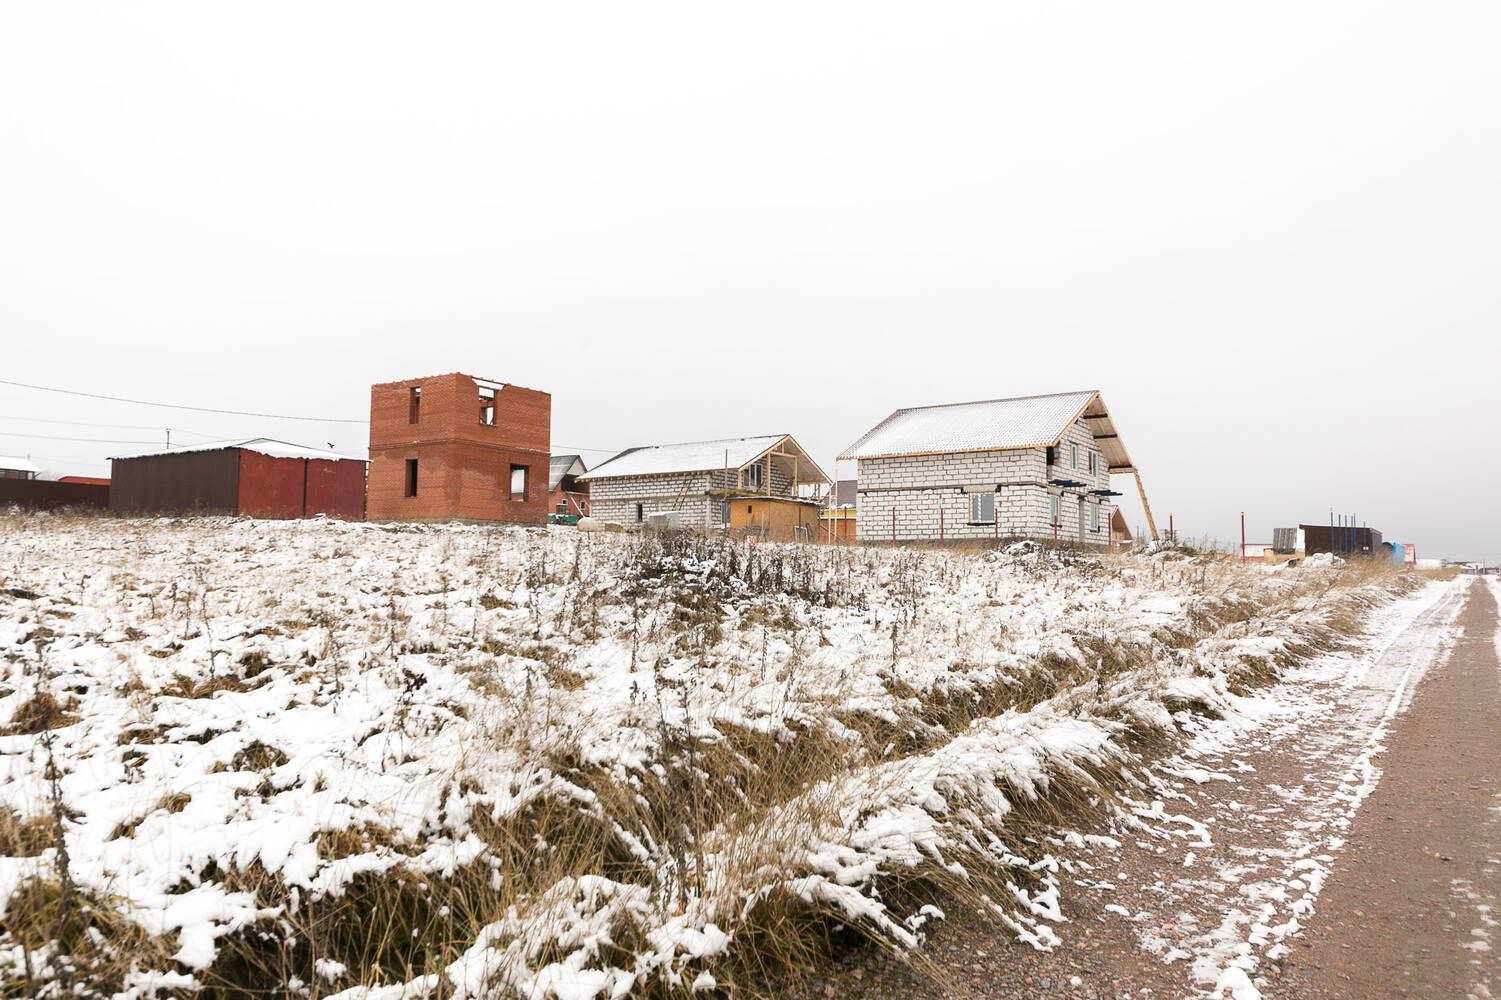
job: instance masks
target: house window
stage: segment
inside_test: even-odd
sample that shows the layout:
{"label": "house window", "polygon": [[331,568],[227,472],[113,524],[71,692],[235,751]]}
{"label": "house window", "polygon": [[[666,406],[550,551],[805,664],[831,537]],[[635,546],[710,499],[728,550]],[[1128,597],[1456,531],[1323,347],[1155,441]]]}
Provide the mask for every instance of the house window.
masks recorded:
{"label": "house window", "polygon": [[1071,444],[1071,468],[1077,469],[1079,465],[1078,460],[1078,444]]}
{"label": "house window", "polygon": [[495,389],[488,387],[479,387],[479,424],[487,426],[493,426],[495,421]]}
{"label": "house window", "polygon": [[1096,472],[1096,454],[1092,451],[1088,453],[1088,470],[1090,475],[1094,475]]}
{"label": "house window", "polygon": [[1050,467],[1054,465],[1056,461],[1056,450],[1054,446],[1048,446],[1046,450],[1046,464]]}
{"label": "house window", "polygon": [[639,523],[644,521],[644,504],[639,503],[635,505],[635,520]]}
{"label": "house window", "polygon": [[969,524],[992,524],[996,518],[994,493],[970,493],[969,498]]}
{"label": "house window", "polygon": [[1097,503],[1091,505],[1091,530],[1097,533],[1100,529],[1100,505]]}
{"label": "house window", "polygon": [[528,467],[523,465],[510,465],[510,492],[513,499],[525,499],[527,492],[527,479]]}
{"label": "house window", "polygon": [[1059,524],[1061,506],[1059,497],[1055,495],[1051,497],[1051,523],[1056,528]]}
{"label": "house window", "polygon": [[406,459],[405,464],[405,496],[410,498],[417,496],[418,476],[418,459]]}
{"label": "house window", "polygon": [[409,424],[416,424],[419,422],[420,412],[420,395],[421,391],[420,387],[413,387],[409,389]]}
{"label": "house window", "polygon": [[729,501],[724,501],[721,505],[721,521],[722,525],[727,526],[731,523],[731,505]]}
{"label": "house window", "polygon": [[765,470],[760,464],[747,467],[743,471],[743,487],[752,490],[760,490],[764,488]]}

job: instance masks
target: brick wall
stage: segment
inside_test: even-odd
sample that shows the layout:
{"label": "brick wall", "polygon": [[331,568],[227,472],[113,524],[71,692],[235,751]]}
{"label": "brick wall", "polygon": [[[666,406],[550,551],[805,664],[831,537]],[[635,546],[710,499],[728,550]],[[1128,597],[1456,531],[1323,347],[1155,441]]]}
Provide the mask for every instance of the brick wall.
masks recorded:
{"label": "brick wall", "polygon": [[[548,480],[550,425],[550,394],[507,384],[495,390],[493,424],[480,423],[480,389],[474,378],[460,373],[372,385],[370,455],[367,508],[370,519],[432,519],[457,518],[544,523],[548,509]],[[510,491],[513,465],[527,469],[525,492],[514,497]],[[417,496],[406,497],[407,460],[418,462]],[[421,388],[417,423],[411,422],[411,389]]]}
{"label": "brick wall", "polygon": [[[896,541],[937,541],[941,527],[944,540],[986,540],[996,536],[1053,538],[1052,499],[1059,498],[1058,539],[1104,545],[1112,506],[1103,499],[1087,495],[1089,489],[1109,489],[1109,472],[1086,424],[1081,420],[1072,425],[1055,452],[1055,465],[1047,466],[1045,448],[1035,448],[859,460],[858,471],[856,533],[861,541],[892,541],[894,513]],[[999,486],[994,507],[999,523],[969,524],[970,496],[965,490]],[[1058,478],[1084,482],[1083,489],[1065,489],[1047,485]],[[1091,509],[1099,506],[1099,532],[1091,531]],[[1089,453],[1095,454],[1095,473],[1089,473]],[[1074,445],[1078,445],[1078,466],[1074,466]],[[1084,500],[1081,523],[1080,497]]]}

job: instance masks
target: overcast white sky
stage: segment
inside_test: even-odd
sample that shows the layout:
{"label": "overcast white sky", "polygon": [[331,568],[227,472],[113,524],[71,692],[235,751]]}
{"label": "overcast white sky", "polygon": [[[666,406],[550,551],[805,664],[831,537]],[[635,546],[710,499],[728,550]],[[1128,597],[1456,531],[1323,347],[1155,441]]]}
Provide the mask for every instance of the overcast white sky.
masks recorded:
{"label": "overcast white sky", "polygon": [[[363,419],[370,382],[459,370],[551,391],[554,451],[590,449],[788,431],[824,463],[895,407],[1100,387],[1164,524],[1172,511],[1182,532],[1238,542],[1241,509],[1256,541],[1280,524],[1327,521],[1331,504],[1434,556],[1501,558],[1497,385],[1501,383],[1501,7],[1494,3],[872,4],[849,4],[286,5],[9,3],[0,18],[0,378],[167,402]],[[0,385],[0,453],[31,455],[52,474],[106,474],[105,456],[143,448],[30,435],[153,442],[262,434],[362,452],[365,427],[226,417],[102,403]],[[1120,479],[1131,524],[1142,523],[1129,478]]]}

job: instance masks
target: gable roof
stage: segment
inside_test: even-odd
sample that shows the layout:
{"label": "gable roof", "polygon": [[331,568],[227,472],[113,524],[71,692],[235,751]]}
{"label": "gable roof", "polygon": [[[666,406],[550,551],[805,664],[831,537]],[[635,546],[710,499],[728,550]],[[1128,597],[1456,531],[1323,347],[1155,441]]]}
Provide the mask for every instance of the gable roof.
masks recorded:
{"label": "gable roof", "polygon": [[1044,447],[1056,445],[1074,422],[1082,417],[1101,448],[1112,472],[1129,472],[1134,468],[1097,389],[1083,391],[898,409],[841,453],[840,460]]}
{"label": "gable roof", "polygon": [[112,456],[112,460],[151,457],[176,454],[236,449],[252,451],[275,458],[296,458],[330,460],[350,460],[364,462],[368,460],[327,450],[311,448],[291,443],[263,437],[222,441],[160,450],[126,456]]}
{"label": "gable roof", "polygon": [[19,457],[0,456],[0,469],[26,472],[39,475],[41,471],[37,465],[27,459]]}
{"label": "gable roof", "polygon": [[784,442],[789,442],[807,461],[809,470],[826,482],[828,478],[788,434],[776,434],[644,447],[625,450],[578,478],[582,481],[629,476],[641,476],[713,471],[725,468],[736,470],[752,463]]}
{"label": "gable roof", "polygon": [[575,454],[550,456],[548,491],[556,490],[564,477],[569,475],[580,476],[588,470],[580,455]]}

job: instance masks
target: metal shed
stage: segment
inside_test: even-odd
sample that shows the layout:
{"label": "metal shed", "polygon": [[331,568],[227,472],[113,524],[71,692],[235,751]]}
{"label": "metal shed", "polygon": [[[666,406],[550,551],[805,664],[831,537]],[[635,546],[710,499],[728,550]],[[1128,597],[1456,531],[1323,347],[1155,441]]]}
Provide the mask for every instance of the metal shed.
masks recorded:
{"label": "metal shed", "polygon": [[266,438],[254,438],[112,459],[110,510],[122,513],[226,513],[265,518],[290,519],[323,514],[349,520],[364,519],[366,460]]}

